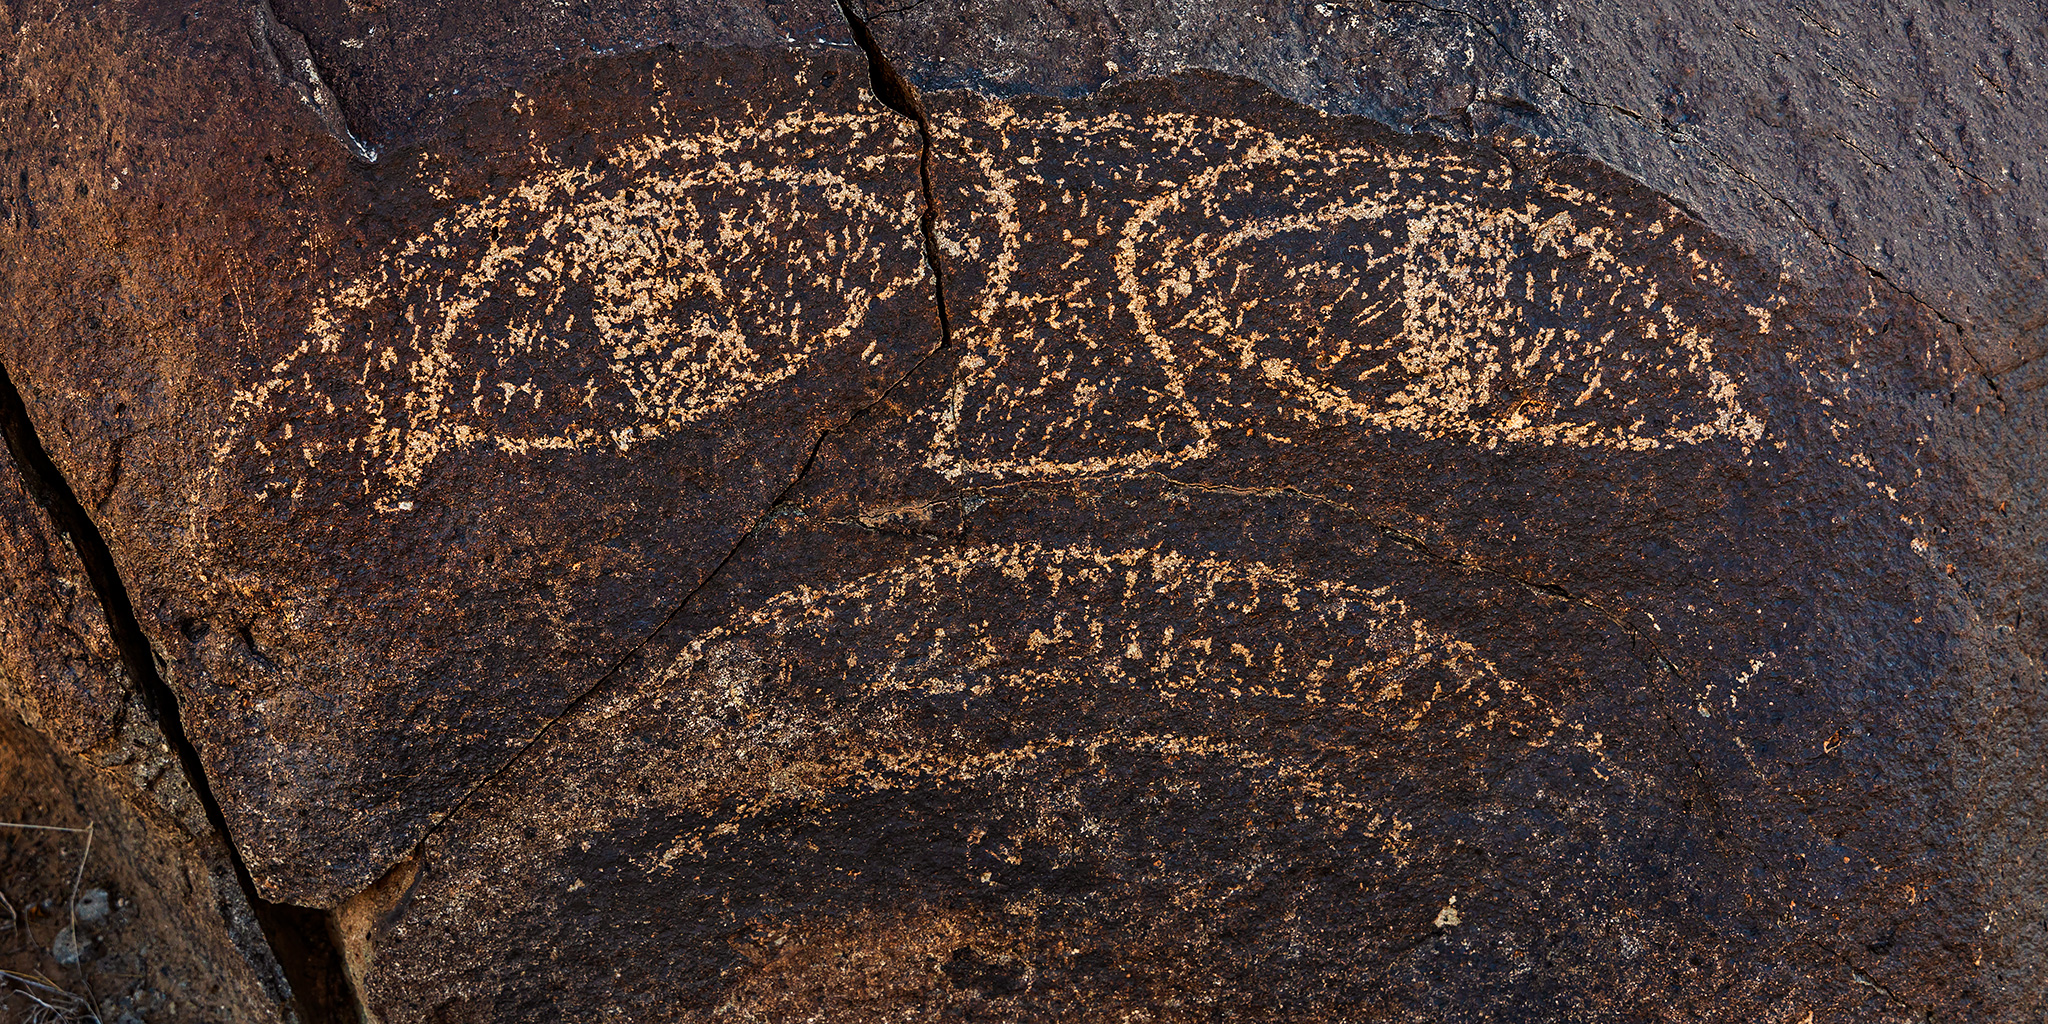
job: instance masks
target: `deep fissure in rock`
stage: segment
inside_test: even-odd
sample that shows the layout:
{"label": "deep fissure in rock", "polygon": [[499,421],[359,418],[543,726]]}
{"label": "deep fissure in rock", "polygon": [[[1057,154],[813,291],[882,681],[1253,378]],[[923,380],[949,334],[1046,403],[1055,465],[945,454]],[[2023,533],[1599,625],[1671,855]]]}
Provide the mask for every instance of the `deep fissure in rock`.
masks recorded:
{"label": "deep fissure in rock", "polygon": [[942,347],[951,347],[952,337],[946,295],[946,284],[935,231],[937,199],[932,177],[933,137],[928,117],[919,94],[883,52],[862,16],[853,9],[852,0],[836,0],[856,43],[867,57],[871,86],[878,100],[889,108],[914,122],[918,129],[920,141],[919,167],[924,208],[919,221],[926,259],[934,278]]}
{"label": "deep fissure in rock", "polygon": [[344,974],[329,912],[267,901],[260,896],[210,786],[197,750],[183,730],[177,697],[164,679],[103,536],[42,444],[22,396],[4,365],[0,365],[0,429],[15,467],[31,495],[67,540],[85,569],[128,674],[172,751],[222,845],[268,944],[292,988],[295,1007],[302,1024],[353,1024],[362,1017]]}

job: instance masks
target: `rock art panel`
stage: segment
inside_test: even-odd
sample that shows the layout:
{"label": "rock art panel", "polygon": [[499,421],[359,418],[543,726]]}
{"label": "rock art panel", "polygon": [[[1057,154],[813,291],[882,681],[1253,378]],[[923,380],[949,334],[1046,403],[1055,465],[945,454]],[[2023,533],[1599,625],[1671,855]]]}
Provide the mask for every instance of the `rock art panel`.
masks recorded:
{"label": "rock art panel", "polygon": [[2002,374],[2041,352],[2037,334],[2043,320],[2040,206],[2046,198],[2039,156],[2048,103],[2040,71],[2048,47],[2031,4],[1993,2],[1962,13],[1927,4],[1841,0],[1798,7],[1656,3],[1623,8],[1557,7],[1503,0],[1451,3],[1375,0],[1359,3],[1161,3],[1150,0],[1003,2],[864,6],[878,37],[912,82],[929,91],[965,87],[996,96],[1085,96],[1111,83],[1203,69],[1252,78],[1303,105],[1457,139],[1480,140],[1502,132],[1593,157],[1674,198],[1720,233],[1816,282],[1874,270],[1908,302],[1924,302],[1958,328],[1987,371]]}
{"label": "rock art panel", "polygon": [[[180,823],[241,853],[264,911],[312,923],[341,948],[332,964],[279,946],[278,960],[375,1020],[840,1019],[2020,1020],[2038,1017],[2048,846],[2040,837],[2041,399],[2026,339],[2034,254],[2030,38],[2004,9],[1939,20],[1954,44],[1928,48],[1928,12],[1825,5],[1783,12],[1339,6],[717,5],[684,16],[626,1],[557,8],[289,3],[79,13],[43,4],[0,13],[17,55],[0,70],[0,361],[82,511],[61,529],[0,478],[1,697],[123,780],[219,806]],[[139,627],[100,634],[63,532],[99,536]],[[113,664],[141,671],[167,726],[156,738]],[[190,756],[198,794],[162,781],[166,740]]]}
{"label": "rock art panel", "polygon": [[[149,179],[98,200],[122,212],[78,229],[134,218],[167,241],[118,273],[57,274],[20,292],[21,309],[75,346],[70,360],[23,359],[22,386],[58,460],[97,511],[229,820],[264,893],[287,902],[329,904],[377,879],[425,828],[636,646],[717,564],[806,463],[821,434],[873,401],[941,340],[917,221],[923,209],[916,129],[868,100],[858,56],[663,50],[572,69],[481,106],[439,139],[362,163],[324,145],[317,121],[291,141],[264,134],[248,193]],[[116,282],[86,313],[58,292]],[[333,161],[318,179],[286,140]],[[285,91],[268,113],[305,121]],[[243,156],[184,152],[202,167]],[[86,422],[118,423],[108,444]]]}
{"label": "rock art panel", "polygon": [[[1100,495],[988,499],[954,545],[913,545],[860,528],[780,519],[730,578],[744,581],[691,617],[674,658],[643,681],[595,698],[428,844],[406,903],[375,938],[384,947],[368,990],[401,1017],[448,1005],[475,1019],[538,1019],[562,998],[672,1019],[841,1007],[870,986],[886,1012],[930,1016],[968,1009],[1023,1019],[1062,1010],[1091,1020],[1178,1003],[1181,1016],[1398,1003],[1389,978],[1456,968],[1397,950],[1449,906],[1509,916],[1516,885],[1451,837],[1468,814],[1531,815],[1532,843],[1617,865],[1646,851],[1604,845],[1590,819],[1505,807],[1506,791],[1529,796],[1566,776],[1617,795],[1613,815],[1649,823],[1644,842],[1696,844],[1666,806],[1689,785],[1640,751],[1612,745],[1647,723],[1585,717],[1603,687],[1637,690],[1653,672],[1631,657],[1624,632],[1585,609],[1502,580],[1457,579],[1368,530],[1331,545],[1349,558],[1307,561],[1287,541],[1302,529],[1344,536],[1347,516],[1309,505],[1277,517],[1265,499],[1111,484]],[[572,948],[575,931],[663,965],[622,985]],[[521,934],[550,934],[529,953],[439,964],[429,951],[471,928],[480,949],[508,950]],[[1554,654],[1471,643],[1530,620],[1573,641]],[[1487,961],[1544,955],[1492,932],[1457,953]],[[1150,531],[1103,516],[1103,505],[1173,510],[1173,525]],[[842,967],[808,964],[818,946],[864,951]]]}
{"label": "rock art panel", "polygon": [[[1895,426],[1954,370],[1937,330],[1870,289],[1815,294],[1738,251],[1641,186],[1537,149],[1451,146],[1301,109],[1246,83],[1190,75],[1074,101],[926,95],[951,343],[820,450],[813,469],[702,592],[625,668],[433,833],[362,937],[366,999],[396,1018],[543,1019],[569,1004],[659,1020],[826,1012],[857,1018],[1350,1018],[1360,1013],[1465,1020],[1891,1014],[1985,998],[1955,965],[1976,897],[1940,864],[1963,855],[1949,838],[1901,825],[1902,806],[1869,798],[1908,765],[1939,763],[1950,698],[1971,661],[1938,639],[1967,615],[1946,579],[1928,579],[1924,435]],[[1895,606],[1855,601],[1835,565],[1884,580]],[[1954,794],[1928,793],[1913,814],[1959,814]]]}

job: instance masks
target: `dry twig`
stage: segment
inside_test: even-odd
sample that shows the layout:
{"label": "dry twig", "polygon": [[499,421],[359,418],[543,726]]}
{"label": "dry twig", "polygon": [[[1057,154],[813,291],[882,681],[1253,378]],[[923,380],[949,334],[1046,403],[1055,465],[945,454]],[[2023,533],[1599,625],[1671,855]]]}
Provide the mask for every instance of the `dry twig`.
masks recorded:
{"label": "dry twig", "polygon": [[86,837],[67,904],[69,912],[69,932],[74,950],[82,956],[82,944],[78,936],[76,909],[78,895],[87,861],[89,857],[96,823],[90,822],[85,832]]}
{"label": "dry twig", "polygon": [[0,969],[0,995],[10,996],[19,995],[36,1006],[25,1019],[25,1024],[75,1024],[79,1022],[104,1023],[90,1000],[69,991],[41,976]]}
{"label": "dry twig", "polygon": [[[103,1024],[94,1000],[71,991],[39,974],[28,974],[0,968],[0,1006],[16,995],[34,1005],[24,1019],[25,1024]],[[73,951],[82,953],[82,945],[77,928],[77,901],[97,825],[91,821],[85,829],[14,822],[0,822],[0,828],[85,834],[85,838],[67,902],[69,925],[67,930]],[[21,924],[21,919],[10,901],[0,893],[0,906],[6,906],[11,926]],[[82,956],[77,962],[82,987],[85,983]]]}

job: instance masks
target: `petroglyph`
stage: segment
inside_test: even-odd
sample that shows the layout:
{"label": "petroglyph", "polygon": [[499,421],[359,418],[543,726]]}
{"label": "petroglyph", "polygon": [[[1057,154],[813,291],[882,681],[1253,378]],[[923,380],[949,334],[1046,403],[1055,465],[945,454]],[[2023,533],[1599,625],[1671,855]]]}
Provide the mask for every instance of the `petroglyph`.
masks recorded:
{"label": "petroglyph", "polygon": [[[892,117],[799,111],[762,124],[742,118],[650,135],[587,165],[552,166],[511,188],[461,204],[419,236],[388,248],[369,271],[316,297],[303,339],[259,380],[237,390],[220,452],[246,445],[273,457],[271,492],[312,474],[353,476],[379,511],[401,511],[437,459],[455,450],[488,449],[513,456],[574,449],[629,449],[682,431],[771,388],[793,386],[821,351],[851,342],[876,304],[928,284],[918,244],[914,132]],[[880,363],[873,343],[861,357]]]}
{"label": "petroglyph", "polygon": [[[1705,290],[1726,287],[1728,275],[1689,247],[1678,217],[1646,223],[1617,214],[1592,193],[1551,179],[1519,180],[1505,163],[1271,130],[1231,119],[1187,114],[1032,114],[989,100],[939,117],[943,151],[957,159],[954,216],[939,225],[948,257],[981,267],[987,283],[963,303],[956,336],[972,354],[932,424],[937,438],[927,464],[950,477],[992,479],[1101,473],[1181,465],[1217,455],[1232,434],[1288,445],[1327,428],[1407,433],[1488,447],[1536,444],[1645,451],[1726,439],[1746,449],[1764,438],[1764,424],[1717,361],[1715,333],[1660,296],[1643,252],[1691,260]],[[1758,332],[1769,333],[1769,312],[1755,309]]]}
{"label": "petroglyph", "polygon": [[[1262,805],[1287,806],[1331,829],[1380,838],[1397,857],[1405,826],[1399,808],[1370,792],[1372,776],[1354,768],[1406,743],[1469,742],[1581,749],[1611,774],[1603,737],[1565,719],[1544,696],[1505,674],[1480,649],[1419,617],[1392,589],[1311,577],[1263,562],[1185,555],[1170,549],[1014,544],[967,547],[823,587],[802,586],[741,610],[695,637],[649,682],[592,704],[577,727],[610,736],[617,762],[669,806],[705,815],[722,804],[752,816],[850,793],[971,784],[1019,794],[1041,819],[1035,840],[1074,851],[1113,843],[1109,832],[1086,836],[1048,807],[1090,805],[1060,794],[1101,765],[1136,756],[1242,777]],[[1358,745],[1294,743],[1262,723],[1305,716],[1339,723]],[[1004,721],[1008,741],[992,745],[965,736],[942,707]],[[676,858],[703,855],[708,834],[692,833],[642,867],[665,871]],[[1150,709],[1096,718],[1074,712],[1099,704]],[[1276,615],[1289,623],[1284,637],[1270,629]],[[1142,618],[1118,613],[1142,605]]]}
{"label": "petroglyph", "polygon": [[[1517,181],[1507,166],[1290,134],[1197,114],[1029,117],[993,103],[990,110],[940,116],[969,218],[939,223],[946,258],[979,264],[984,279],[966,299],[957,339],[969,353],[944,403],[922,413],[935,430],[926,465],[956,479],[1059,476],[1174,467],[1214,456],[1233,434],[1286,446],[1324,429],[1400,432],[1469,443],[1647,450],[1725,440],[1748,449],[1765,431],[1715,357],[1715,333],[1660,296],[1639,251],[1666,245],[1711,289],[1728,280],[1672,223],[1624,218],[1573,184]],[[468,203],[316,302],[303,340],[258,382],[238,390],[222,450],[244,443],[277,457],[271,489],[340,461],[384,511],[402,510],[436,458],[477,446],[513,455],[564,449],[629,448],[681,431],[801,373],[818,349],[852,338],[875,303],[929,283],[901,269],[916,242],[917,196],[866,181],[888,161],[870,155],[858,169],[790,158],[850,143],[904,126],[861,116],[808,114],[706,134],[651,136],[608,156],[627,184],[580,166],[556,167],[505,192]],[[843,226],[819,247],[794,226],[823,210]],[[354,433],[294,430],[292,416],[357,423]],[[800,329],[804,308],[831,310],[823,331]],[[1058,204],[1059,238],[1036,227]],[[1769,311],[1750,310],[1759,333],[1769,332]]]}

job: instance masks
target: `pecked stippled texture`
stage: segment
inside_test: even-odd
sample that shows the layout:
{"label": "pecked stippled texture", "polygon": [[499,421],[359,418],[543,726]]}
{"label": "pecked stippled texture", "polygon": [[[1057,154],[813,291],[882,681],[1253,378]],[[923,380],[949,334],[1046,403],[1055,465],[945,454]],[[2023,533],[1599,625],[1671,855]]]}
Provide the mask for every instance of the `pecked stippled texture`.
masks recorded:
{"label": "pecked stippled texture", "polygon": [[[1949,5],[1845,0],[1795,5],[1668,3],[1560,7],[1512,0],[1383,0],[1294,4],[1207,0],[969,0],[957,3],[854,4],[912,84],[927,90],[968,87],[994,95],[1083,96],[1110,82],[1203,68],[1254,79],[1295,101],[1332,113],[1364,115],[1402,129],[1473,141],[1504,129],[1600,160],[1679,200],[1723,235],[1824,277],[1837,265],[1873,271],[1965,332],[1984,371],[2002,377],[2043,353],[2043,205],[2048,37],[2035,6],[2021,1]],[[683,12],[633,0],[500,8],[491,4],[349,4],[320,0],[280,0],[279,16],[301,31],[364,138],[389,147],[431,135],[464,105],[566,61],[671,41],[768,48],[846,41],[831,4],[722,0]]]}
{"label": "pecked stippled texture", "polygon": [[[628,4],[481,13],[469,33],[440,5],[274,6],[320,67],[273,79],[239,6],[17,17],[8,173],[5,366],[115,559],[257,888],[288,901],[332,908],[349,984],[382,1020],[694,1019],[725,1015],[862,1019],[2007,1020],[2039,1015],[2044,946],[2038,471],[2043,402],[1996,351],[2028,352],[2029,171],[2001,141],[2012,184],[1927,198],[1927,178],[1807,179],[1770,215],[1731,214],[1701,167],[1776,173],[1725,129],[1689,150],[1682,102],[1640,154],[1597,104],[1559,121],[1544,80],[1584,99],[1624,62],[1558,59],[1520,107],[1506,87],[1460,96],[1517,28],[1414,5],[1313,10],[1366,33],[1332,51],[1372,82],[1181,46],[1156,12],[1073,22],[1082,64],[1013,59],[1024,32],[962,48],[933,19],[974,26],[979,6],[869,13],[871,58],[828,4],[717,7],[689,23]],[[1922,69],[1939,79],[2004,46],[2006,97],[1929,107],[1973,146],[2035,107],[2026,38],[1996,23]],[[1810,141],[1820,119],[1883,160],[1899,125],[1818,102],[1784,130]],[[1181,27],[1266,53],[1253,9],[1173,12]],[[1724,80],[1682,54],[1627,65],[1649,88]],[[1842,235],[1783,218],[1838,201]],[[869,60],[927,91],[874,96]],[[332,85],[340,113],[302,100],[311,73]]]}
{"label": "pecked stippled texture", "polygon": [[847,431],[829,438],[798,489],[653,644],[429,840],[366,948],[368,1001],[402,1018],[542,1019],[567,1004],[677,1021],[735,1013],[919,1020],[966,1012],[1011,1019],[1360,1019],[1915,1019],[1931,1009],[2007,1012],[2036,998],[1988,973],[1971,839],[1929,824],[1974,813],[1943,765],[1985,641],[1945,556],[1922,423],[1972,379],[1934,321],[1875,286],[1818,294],[1736,250],[1659,197],[1596,166],[1530,149],[1449,146],[1303,110],[1244,83],[1196,75],[1074,102],[927,95],[952,343]]}
{"label": "pecked stippled texture", "polygon": [[[207,474],[250,533],[193,542],[240,555],[226,572],[256,574],[258,595],[292,594],[289,603],[248,609],[249,623],[209,622],[203,610],[235,606],[204,590],[189,594],[192,689],[223,729],[245,728],[251,746],[225,743],[277,781],[272,795],[237,794],[246,814],[272,820],[280,848],[254,857],[282,891],[322,901],[362,885],[544,722],[612,668],[723,556],[804,465],[820,433],[869,402],[938,340],[922,253],[911,230],[919,210],[914,132],[851,102],[856,65],[844,60],[747,62],[667,51],[612,68],[598,91],[629,112],[607,118],[546,87],[485,114],[459,144],[392,157],[393,194],[362,197],[406,226],[310,296],[275,350],[242,355],[247,372],[222,391]],[[336,844],[306,811],[332,798],[392,823],[371,859],[328,868],[319,859]],[[692,106],[689,92],[740,75],[763,82],[743,103]],[[468,688],[485,678],[501,698],[479,704]]]}

